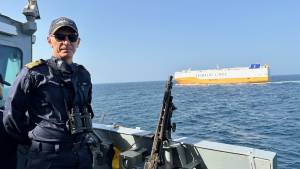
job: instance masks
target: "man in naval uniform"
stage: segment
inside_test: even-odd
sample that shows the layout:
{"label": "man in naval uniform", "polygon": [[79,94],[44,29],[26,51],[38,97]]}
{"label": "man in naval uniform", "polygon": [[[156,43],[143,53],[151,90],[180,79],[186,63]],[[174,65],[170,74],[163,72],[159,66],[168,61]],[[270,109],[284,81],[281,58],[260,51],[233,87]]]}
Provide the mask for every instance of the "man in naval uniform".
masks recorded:
{"label": "man in naval uniform", "polygon": [[16,165],[17,161],[16,160],[16,156],[17,144],[13,138],[9,135],[7,133],[2,122],[4,106],[3,103],[3,89],[4,85],[10,86],[10,84],[4,80],[1,74],[0,75],[0,120],[1,118],[0,125],[0,162],[1,168],[10,169],[16,169]]}
{"label": "man in naval uniform", "polygon": [[65,17],[61,17],[52,21],[47,39],[49,44],[52,49],[52,57],[47,60],[41,60],[29,63],[22,70],[17,77],[10,91],[9,96],[6,102],[6,107],[3,120],[6,131],[20,143],[29,145],[29,150],[28,157],[25,169],[92,169],[92,155],[86,141],[86,136],[92,129],[92,124],[91,120],[93,113],[91,105],[92,87],[90,75],[88,71],[82,66],[73,62],[73,57],[80,42],[79,33],[76,25],[74,21]]}

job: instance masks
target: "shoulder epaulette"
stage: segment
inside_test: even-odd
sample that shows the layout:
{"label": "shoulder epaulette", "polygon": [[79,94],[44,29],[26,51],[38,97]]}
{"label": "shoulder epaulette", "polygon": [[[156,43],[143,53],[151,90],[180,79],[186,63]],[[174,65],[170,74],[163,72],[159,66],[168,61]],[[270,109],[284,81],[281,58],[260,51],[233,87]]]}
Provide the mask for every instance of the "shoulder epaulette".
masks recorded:
{"label": "shoulder epaulette", "polygon": [[44,62],[45,64],[45,61],[41,59],[39,60],[33,61],[25,65],[25,67],[28,67],[26,68],[31,69],[35,67],[43,64]]}
{"label": "shoulder epaulette", "polygon": [[82,65],[78,65],[79,68],[86,70],[86,68]]}
{"label": "shoulder epaulette", "polygon": [[75,66],[76,67],[79,69],[83,69],[86,70],[86,69],[83,65],[75,63],[73,63]]}

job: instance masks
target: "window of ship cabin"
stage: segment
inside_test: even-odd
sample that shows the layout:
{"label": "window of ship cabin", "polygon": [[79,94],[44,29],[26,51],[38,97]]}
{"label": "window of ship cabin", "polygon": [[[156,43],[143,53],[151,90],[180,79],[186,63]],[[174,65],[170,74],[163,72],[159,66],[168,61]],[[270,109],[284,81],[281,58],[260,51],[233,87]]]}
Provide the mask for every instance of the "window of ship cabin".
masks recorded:
{"label": "window of ship cabin", "polygon": [[[13,47],[6,46],[2,45],[0,45],[0,74],[2,75],[3,79],[11,84],[12,84],[21,68],[22,64],[21,59],[22,61],[22,53],[20,49]],[[9,86],[4,85],[4,97],[2,98],[6,98],[8,91]],[[2,103],[3,105],[4,100],[0,101],[0,107]]]}

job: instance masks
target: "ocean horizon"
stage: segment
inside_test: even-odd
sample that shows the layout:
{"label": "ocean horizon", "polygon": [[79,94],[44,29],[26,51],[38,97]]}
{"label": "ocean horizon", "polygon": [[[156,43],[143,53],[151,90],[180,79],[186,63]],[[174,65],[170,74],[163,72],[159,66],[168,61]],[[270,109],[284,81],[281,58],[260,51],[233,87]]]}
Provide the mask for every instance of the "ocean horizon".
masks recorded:
{"label": "ocean horizon", "polygon": [[[270,76],[271,80],[272,81],[276,80],[274,81],[282,80],[282,78],[289,80],[300,80],[300,74],[284,74],[282,75],[272,75]],[[108,84],[125,83],[135,83],[152,82],[157,82],[166,81],[168,77],[167,75],[165,80],[156,80],[136,81],[132,81],[116,82],[108,82],[92,83],[95,85]],[[220,85],[222,85],[221,83]]]}

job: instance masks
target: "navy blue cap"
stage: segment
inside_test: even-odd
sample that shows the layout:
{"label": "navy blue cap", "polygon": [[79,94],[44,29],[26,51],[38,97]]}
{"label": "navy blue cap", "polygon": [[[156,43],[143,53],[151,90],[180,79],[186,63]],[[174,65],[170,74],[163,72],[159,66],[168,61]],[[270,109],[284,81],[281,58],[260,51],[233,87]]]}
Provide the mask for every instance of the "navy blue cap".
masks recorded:
{"label": "navy blue cap", "polygon": [[78,32],[78,30],[76,25],[74,21],[68,18],[64,17],[59,17],[61,18],[58,18],[52,21],[51,26],[50,24],[49,34],[54,34],[59,28],[64,27],[69,27],[73,29],[77,34]]}

